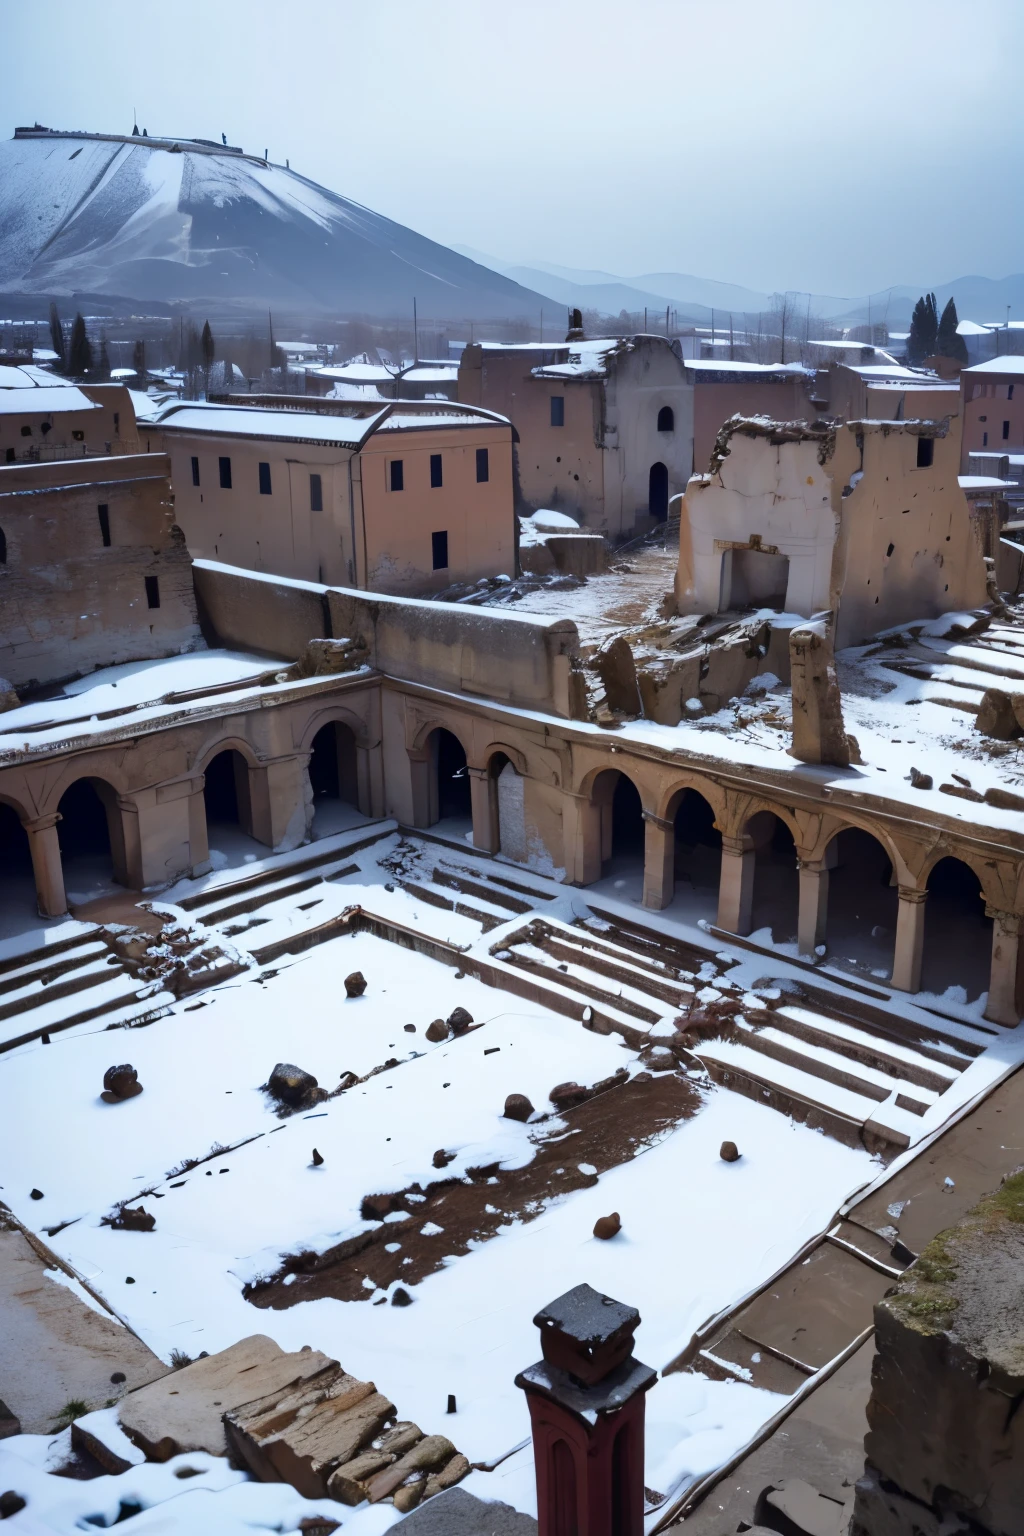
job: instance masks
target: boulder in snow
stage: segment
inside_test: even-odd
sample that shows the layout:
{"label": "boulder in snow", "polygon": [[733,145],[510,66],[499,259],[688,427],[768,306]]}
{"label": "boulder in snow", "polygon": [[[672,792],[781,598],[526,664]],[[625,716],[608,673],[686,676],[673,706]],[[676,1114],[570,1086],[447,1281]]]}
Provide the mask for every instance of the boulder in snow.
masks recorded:
{"label": "boulder in snow", "polygon": [[344,983],[346,994],[350,999],[362,996],[366,989],[367,983],[365,978],[360,971],[356,971],[346,976]]}

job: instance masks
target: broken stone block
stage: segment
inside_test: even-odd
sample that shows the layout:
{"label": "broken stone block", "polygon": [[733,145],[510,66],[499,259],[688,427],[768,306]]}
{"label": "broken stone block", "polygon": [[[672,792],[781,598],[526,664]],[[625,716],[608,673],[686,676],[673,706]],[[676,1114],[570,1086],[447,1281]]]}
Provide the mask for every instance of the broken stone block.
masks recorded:
{"label": "broken stone block", "polygon": [[304,651],[295,664],[296,671],[299,677],[333,675],[353,671],[365,664],[368,659],[368,650],[365,642],[358,638],[346,638],[336,639],[319,638],[308,641]]}
{"label": "broken stone block", "polygon": [[[938,1234],[875,1309],[876,1350],[868,1410],[867,1460],[889,1488],[942,1519],[964,1517],[972,1530],[1004,1536],[1019,1532],[1024,1499],[1024,1416],[1011,1410],[1024,1396],[1024,1292],[1024,1171],[1017,1171],[955,1226]],[[858,1489],[854,1519],[875,1535],[869,1499]],[[891,1527],[902,1536],[910,1536],[911,1523]]]}
{"label": "broken stone block", "polygon": [[514,1093],[507,1096],[502,1117],[526,1123],[534,1112],[534,1107],[529,1099],[525,1095]]}
{"label": "broken stone block", "polygon": [[143,1205],[133,1209],[126,1205],[120,1209],[114,1217],[109,1219],[107,1223],[112,1229],[143,1232],[151,1232],[156,1228],[155,1216],[146,1212]]}
{"label": "broken stone block", "polygon": [[677,726],[683,716],[685,700],[698,694],[703,648],[682,656],[664,655],[643,663],[638,675],[638,682],[645,718],[667,725]]}
{"label": "broken stone block", "polygon": [[409,1292],[403,1287],[397,1286],[391,1296],[391,1305],[399,1307],[407,1307],[413,1304],[413,1299]]}
{"label": "broken stone block", "polygon": [[621,1220],[618,1212],[614,1212],[609,1215],[598,1218],[593,1229],[593,1234],[595,1238],[606,1241],[615,1237],[621,1229]]}
{"label": "broken stone block", "polygon": [[466,1033],[474,1021],[472,1015],[464,1008],[460,1006],[455,1008],[446,1021],[448,1027],[456,1036]]}
{"label": "broken stone block", "polygon": [[142,1086],[138,1081],[136,1069],[128,1063],[109,1067],[104,1074],[102,1097],[108,1102],[115,1102],[133,1097],[142,1092]]}
{"label": "broken stone block", "polygon": [[362,996],[366,989],[367,984],[362,972],[356,971],[346,976],[344,983],[346,994],[350,999]]}
{"label": "broken stone block", "polygon": [[261,1481],[286,1481],[307,1498],[326,1498],[331,1477],[335,1470],[364,1450],[396,1412],[394,1405],[369,1382],[362,1382],[345,1372],[337,1362],[329,1362],[329,1368],[314,1379],[275,1391],[225,1412],[224,1423],[228,1442],[232,1450]]}
{"label": "broken stone block", "polygon": [[975,724],[976,728],[979,733],[998,740],[1010,740],[1020,735],[1021,731],[1014,708],[1014,699],[1006,692],[997,688],[989,688],[983,693]]}
{"label": "broken stone block", "polygon": [[752,647],[750,634],[744,633],[730,644],[713,645],[707,653],[707,670],[701,680],[697,691],[699,697],[714,696],[719,707],[730,699],[739,697],[756,674],[761,654]]}
{"label": "broken stone block", "polygon": [[449,1152],[445,1149],[441,1148],[436,1150],[432,1158],[432,1166],[436,1169],[442,1169],[455,1159],[456,1154]]}
{"label": "broken stone block", "polygon": [[605,690],[608,708],[615,713],[637,716],[643,712],[637,677],[637,669],[631,648],[623,636],[616,635],[601,646],[593,660]]}
{"label": "broken stone block", "polygon": [[118,1406],[118,1420],[126,1435],[153,1461],[163,1462],[185,1451],[206,1451],[213,1455],[226,1456],[228,1448],[223,1421],[224,1414],[268,1393],[296,1389],[338,1369],[337,1363],[319,1352],[307,1349],[287,1354],[268,1336],[251,1335],[225,1350],[198,1360],[124,1397]]}
{"label": "broken stone block", "polygon": [[790,635],[793,729],[791,755],[802,761],[846,767],[858,758],[844,729],[841,700],[831,643],[826,620],[793,628]]}
{"label": "broken stone block", "polygon": [[290,1108],[303,1108],[327,1098],[326,1090],[319,1088],[318,1081],[314,1076],[292,1064],[279,1062],[274,1068],[264,1088],[271,1096]]}
{"label": "broken stone block", "polygon": [[555,1086],[549,1093],[549,1100],[558,1112],[571,1108],[586,1101],[591,1096],[591,1090],[575,1082],[564,1082]]}
{"label": "broken stone block", "polygon": [[468,1475],[471,1469],[468,1459],[461,1453],[457,1453],[441,1470],[428,1475],[424,1489],[423,1500],[428,1500],[438,1493],[452,1487]]}
{"label": "broken stone block", "polygon": [[912,787],[921,790],[930,790],[933,786],[933,779],[932,775],[922,772],[912,765],[910,772],[910,782]]}
{"label": "broken stone block", "polygon": [[787,1477],[760,1494],[755,1507],[755,1522],[777,1532],[797,1533],[801,1536],[845,1536],[849,1515],[848,1507],[836,1500],[821,1494],[807,1482],[797,1477]]}
{"label": "broken stone block", "polygon": [[370,1482],[368,1496],[370,1502],[375,1503],[393,1493],[413,1473],[434,1471],[444,1466],[457,1454],[455,1446],[446,1437],[439,1435],[428,1435],[390,1467],[376,1475]]}
{"label": "broken stone block", "polygon": [[119,1475],[146,1460],[144,1452],[129,1439],[118,1422],[116,1408],[106,1408],[83,1415],[71,1423],[71,1445],[74,1450],[83,1451],[92,1456],[109,1475]]}
{"label": "broken stone block", "polygon": [[856,1485],[853,1516],[848,1536],[979,1536],[979,1529],[962,1518],[948,1512],[940,1515],[916,1499],[911,1499],[894,1485],[882,1479],[870,1463]]}

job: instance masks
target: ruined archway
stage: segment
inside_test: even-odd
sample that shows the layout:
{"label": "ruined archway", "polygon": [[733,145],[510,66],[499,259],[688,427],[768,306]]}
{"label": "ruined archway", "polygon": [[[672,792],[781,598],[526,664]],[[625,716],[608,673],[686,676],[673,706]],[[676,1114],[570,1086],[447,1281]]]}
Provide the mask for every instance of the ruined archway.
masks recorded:
{"label": "ruined archway", "polygon": [[451,731],[439,726],[428,737],[426,745],[431,776],[430,816],[428,824],[445,823],[445,830],[456,836],[462,836],[472,828],[471,790],[465,750],[457,737]]}
{"label": "ruined archway", "polygon": [[769,810],[761,810],[750,818],[743,829],[753,844],[754,868],[751,914],[751,934],[767,928],[774,944],[796,942],[799,902],[799,879],[797,855],[792,831],[783,819]]}
{"label": "ruined archway", "polygon": [[57,808],[60,816],[57,829],[66,892],[69,906],[80,905],[107,894],[117,885],[127,885],[124,844],[116,793],[110,785],[100,778],[84,777],[73,782],[64,792]]}
{"label": "ruined archway", "polygon": [[19,932],[26,919],[37,912],[37,904],[34,874],[28,837],[14,806],[0,800],[0,935]]}
{"label": "ruined archway", "polygon": [[662,462],[658,461],[651,466],[649,473],[649,515],[659,522],[666,521],[668,513],[669,487],[667,466]]}
{"label": "ruined archway", "polygon": [[988,989],[992,949],[992,921],[985,913],[985,900],[978,877],[966,863],[953,857],[944,857],[935,864],[928,877],[928,894],[925,912],[921,978],[921,990],[940,997],[952,988],[951,1003],[971,1002]]}
{"label": "ruined archway", "polygon": [[209,856],[215,869],[236,863],[250,862],[265,855],[265,848],[254,839],[248,764],[240,751],[229,747],[218,752],[208,763],[205,770],[204,798],[206,813]]}
{"label": "ruined archway", "polygon": [[861,828],[847,827],[830,840],[825,857],[829,883],[826,929],[826,940],[829,965],[883,981],[891,978],[898,911],[898,888],[889,854],[880,841]]}
{"label": "ruined archway", "polygon": [[343,830],[364,819],[360,812],[355,735],[350,726],[341,721],[329,721],[318,730],[313,738],[308,769],[313,798],[314,817],[312,835],[315,840]]}
{"label": "ruined archway", "polygon": [[645,826],[640,794],[633,782],[626,774],[614,768],[600,771],[594,781],[591,797],[600,814],[601,860],[601,879],[610,882],[612,891],[618,899],[640,902],[642,898],[645,850]]}
{"label": "ruined archway", "polygon": [[487,765],[490,781],[490,802],[493,806],[495,850],[520,863],[526,862],[527,856],[525,821],[525,780],[506,753],[499,751],[492,755]]}
{"label": "ruined archway", "polygon": [[693,921],[703,917],[714,921],[717,911],[721,866],[721,835],[715,823],[715,810],[700,792],[686,787],[670,800],[666,815],[674,822],[675,874],[675,897],[681,916]]}

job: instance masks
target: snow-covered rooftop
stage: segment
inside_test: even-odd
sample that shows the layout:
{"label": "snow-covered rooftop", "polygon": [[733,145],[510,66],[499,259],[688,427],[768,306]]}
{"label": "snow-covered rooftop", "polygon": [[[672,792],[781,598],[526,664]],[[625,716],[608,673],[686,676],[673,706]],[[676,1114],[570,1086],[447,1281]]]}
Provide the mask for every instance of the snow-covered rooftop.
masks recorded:
{"label": "snow-covered rooftop", "polygon": [[1024,355],[1005,354],[965,368],[962,372],[970,375],[1001,374],[1024,375]]}
{"label": "snow-covered rooftop", "polygon": [[31,411],[44,415],[99,410],[101,406],[87,397],[77,386],[62,384],[31,394],[18,386],[4,388],[0,379],[0,414],[25,414]]}
{"label": "snow-covered rooftop", "polygon": [[799,363],[762,364],[744,361],[711,358],[707,359],[683,359],[683,366],[688,370],[696,372],[751,374],[765,377],[784,374],[794,374],[807,375],[814,372]]}
{"label": "snow-covered rooftop", "polygon": [[542,365],[531,370],[534,376],[553,378],[596,378],[606,374],[610,354],[619,349],[626,349],[630,344],[618,338],[604,338],[569,343],[568,357],[565,362]]}
{"label": "snow-covered rooftop", "polygon": [[325,413],[282,410],[271,407],[225,405],[205,403],[182,403],[170,405],[160,412],[156,420],[161,428],[181,432],[334,445],[357,449],[370,433],[382,414],[356,418]]}

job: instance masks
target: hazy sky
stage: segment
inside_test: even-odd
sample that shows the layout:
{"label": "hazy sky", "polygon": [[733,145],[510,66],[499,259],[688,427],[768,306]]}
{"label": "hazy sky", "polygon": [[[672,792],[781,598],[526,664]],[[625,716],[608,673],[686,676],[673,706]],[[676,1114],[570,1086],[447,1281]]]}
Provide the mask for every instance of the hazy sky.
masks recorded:
{"label": "hazy sky", "polygon": [[787,287],[852,297],[896,283],[933,284],[966,274],[1000,277],[1022,269],[1020,66],[1024,51],[1022,0],[763,0],[212,0],[160,0],[126,8],[101,0],[35,0],[4,7],[3,133],[35,120],[52,127],[131,132],[133,108],[150,133],[227,139],[271,157],[444,243],[463,243],[514,262],[539,260],[621,273],[680,271],[773,290]]}

